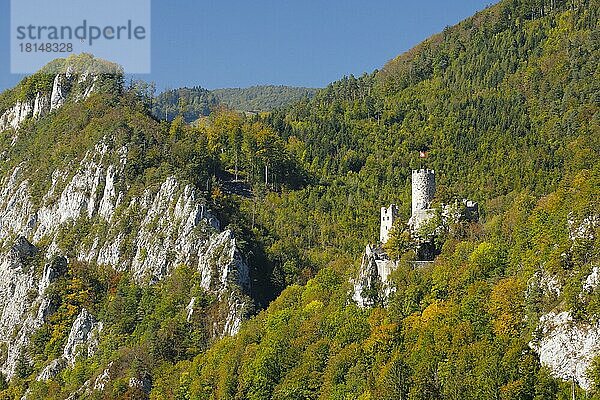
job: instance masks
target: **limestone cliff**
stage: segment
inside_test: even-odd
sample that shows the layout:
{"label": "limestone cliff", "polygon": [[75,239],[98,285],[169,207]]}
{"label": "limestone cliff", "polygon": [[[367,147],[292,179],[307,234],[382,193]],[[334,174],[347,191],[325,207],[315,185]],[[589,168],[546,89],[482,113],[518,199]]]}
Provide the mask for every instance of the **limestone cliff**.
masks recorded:
{"label": "limestone cliff", "polygon": [[60,73],[55,75],[53,81],[52,89],[49,93],[37,92],[33,98],[18,101],[11,107],[3,112],[0,116],[0,131],[11,129],[16,130],[29,118],[38,119],[62,107],[69,97],[76,101],[80,101],[86,99],[94,92],[97,76],[90,74],[76,74],[73,68],[67,68],[66,73]]}
{"label": "limestone cliff", "polygon": [[[236,333],[250,303],[247,293],[250,287],[249,268],[236,245],[236,239],[230,230],[221,231],[219,221],[213,216],[201,195],[190,185],[181,183],[174,177],[168,177],[157,189],[147,189],[139,196],[126,200],[123,191],[117,189],[124,164],[102,164],[107,153],[106,146],[100,145],[87,155],[74,173],[67,171],[55,171],[52,184],[39,206],[32,201],[26,172],[20,167],[2,181],[0,192],[0,246],[9,248],[0,255],[0,337],[7,338],[8,356],[3,368],[9,377],[13,374],[21,348],[28,343],[28,336],[43,323],[46,311],[44,292],[58,273],[49,266],[40,276],[27,266],[27,259],[35,255],[49,260],[64,253],[64,238],[70,228],[78,221],[86,221],[90,232],[97,231],[75,246],[78,260],[90,263],[108,265],[118,270],[128,271],[140,282],[155,282],[167,276],[174,267],[180,264],[195,266],[201,274],[203,287],[208,291],[215,293],[229,311],[215,331],[216,335]],[[41,255],[34,245],[41,242],[49,243]],[[73,361],[72,351],[65,348],[65,359]],[[130,221],[132,226],[121,226],[123,221]],[[123,154],[128,150],[118,149]]]}
{"label": "limestone cliff", "polygon": [[[131,162],[136,162],[127,143],[117,145],[113,136],[107,133],[102,139],[88,147],[83,157],[57,164],[47,182],[40,182],[36,174],[37,166],[27,161],[26,155],[13,167],[1,168],[0,185],[0,371],[10,378],[14,375],[19,363],[28,362],[23,351],[29,345],[32,334],[46,322],[53,311],[47,292],[55,280],[65,273],[69,264],[75,261],[98,266],[107,266],[121,272],[128,272],[137,284],[153,284],[169,276],[175,267],[183,264],[196,269],[201,277],[203,289],[215,298],[222,313],[212,327],[213,336],[234,335],[251,308],[250,287],[250,269],[232,231],[221,227],[202,191],[174,174],[168,175],[145,186],[133,188],[126,176]],[[11,129],[15,131],[12,146],[18,146],[22,138],[18,132],[25,120],[50,117],[68,102],[84,101],[95,89],[96,79],[94,74],[76,74],[69,71],[55,75],[51,93],[38,93],[33,100],[17,103],[0,117],[0,130]],[[49,363],[38,375],[39,380],[50,379],[65,367],[73,364],[78,355],[91,355],[102,333],[103,322],[83,308],[73,323],[62,357]],[[191,300],[190,313],[195,311]]]}
{"label": "limestone cliff", "polygon": [[352,299],[361,307],[371,307],[377,305],[384,305],[393,288],[388,281],[389,274],[396,268],[395,262],[390,260],[386,253],[379,247],[368,245],[363,255],[361,264],[357,278],[353,282],[353,288]]}
{"label": "limestone cliff", "polygon": [[[557,307],[541,316],[536,336],[529,345],[539,354],[541,363],[551,369],[553,375],[564,380],[574,379],[577,384],[587,391],[591,388],[591,381],[588,375],[588,371],[594,358],[600,354],[600,322],[597,315],[586,316],[586,320],[575,316],[573,310],[565,309],[560,302]],[[591,241],[595,239],[600,225],[600,217],[596,215],[590,215],[580,221],[572,217],[568,219],[569,237],[572,242],[572,251],[574,247],[581,245],[581,241]],[[544,272],[534,280],[534,284],[538,286],[545,295],[559,300],[562,292],[562,285],[560,279]],[[598,290],[599,278],[599,266],[593,265],[589,274],[580,283],[579,299],[583,304]]]}

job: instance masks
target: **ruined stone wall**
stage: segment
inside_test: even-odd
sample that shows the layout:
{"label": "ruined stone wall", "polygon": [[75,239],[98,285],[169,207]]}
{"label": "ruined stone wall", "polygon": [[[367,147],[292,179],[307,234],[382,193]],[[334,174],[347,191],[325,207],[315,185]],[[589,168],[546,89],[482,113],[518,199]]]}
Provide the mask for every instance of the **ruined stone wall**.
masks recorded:
{"label": "ruined stone wall", "polygon": [[395,204],[391,204],[388,208],[384,207],[381,208],[381,214],[380,237],[380,243],[386,243],[389,239],[389,233],[398,215],[398,208]]}

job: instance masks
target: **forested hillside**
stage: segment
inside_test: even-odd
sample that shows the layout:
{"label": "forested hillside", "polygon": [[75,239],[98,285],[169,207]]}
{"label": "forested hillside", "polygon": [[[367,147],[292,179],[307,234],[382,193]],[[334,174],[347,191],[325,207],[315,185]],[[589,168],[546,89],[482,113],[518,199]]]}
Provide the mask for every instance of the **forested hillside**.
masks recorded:
{"label": "forested hillside", "polygon": [[[171,123],[155,119],[151,113],[150,87],[140,82],[125,86],[120,67],[85,55],[58,60],[0,96],[0,355],[0,399],[87,398],[98,395],[119,398],[147,398],[153,381],[175,363],[199,355],[220,337],[237,333],[241,321],[267,305],[281,290],[264,249],[224,185],[231,180],[227,166],[233,162],[228,156],[244,148],[244,170],[239,173],[250,184],[264,181],[260,173],[266,163],[278,189],[295,188],[304,181],[304,173],[286,148],[284,142],[264,121],[248,121],[236,113],[223,111],[198,127],[187,126],[180,115]],[[227,153],[223,153],[223,134],[240,141]],[[94,73],[94,66],[101,65],[103,73]]]}
{"label": "forested hillside", "polygon": [[309,99],[315,95],[316,89],[299,87],[265,85],[263,86],[255,86],[247,88],[234,88],[216,89],[211,91],[222,103],[235,110],[251,112],[270,111],[279,108],[288,106],[302,100]]}
{"label": "forested hillside", "polygon": [[[266,117],[309,174],[308,184],[299,190],[265,194],[256,204],[243,202],[264,234],[264,242],[280,278],[291,285],[267,310],[246,324],[238,336],[221,341],[191,363],[181,363],[154,388],[157,397],[185,393],[193,398],[244,398],[535,399],[570,398],[570,384],[552,377],[553,370],[543,367],[531,341],[540,337],[539,320],[545,313],[567,311],[583,329],[597,329],[597,289],[581,290],[598,260],[598,191],[600,142],[599,85],[599,2],[504,1],[435,36],[370,75],[345,78],[318,92],[315,97]],[[430,269],[414,271],[401,262],[393,280],[396,290],[386,309],[361,310],[349,302],[350,283],[365,244],[376,240],[379,206],[398,202],[404,221],[410,215],[410,169],[419,166],[418,149],[430,151],[425,165],[436,170],[439,181],[438,201],[467,197],[480,201],[483,213],[481,223],[457,227],[444,243],[442,253]],[[596,386],[580,382],[592,397]],[[592,368],[588,375],[593,383],[598,371]]]}
{"label": "forested hillside", "polygon": [[[121,146],[128,148],[120,187],[130,204],[114,221],[128,235],[118,248],[130,255],[138,224],[125,210],[142,217],[148,200],[170,176],[188,185],[208,209],[235,238],[237,267],[248,262],[251,285],[244,309],[246,320],[232,337],[220,337],[212,327],[223,323],[225,303],[236,311],[241,302],[224,302],[220,291],[205,290],[203,264],[193,257],[168,267],[157,281],[140,281],[127,269],[78,259],[80,246],[92,246],[88,237],[105,234],[106,224],[94,225],[85,217],[60,230],[56,240],[35,242],[41,250],[55,243],[71,264],[47,289],[53,307],[29,341],[9,383],[0,374],[0,398],[57,398],[266,399],[571,399],[571,377],[577,377],[576,398],[600,398],[600,349],[595,344],[600,333],[600,81],[600,3],[596,0],[505,0],[432,37],[373,73],[339,80],[306,99],[264,115],[249,116],[220,108],[193,126],[187,125],[186,105],[212,110],[213,97],[201,88],[173,94],[179,109],[166,112],[169,122],[151,117],[155,103],[149,87],[140,84],[91,95],[41,119],[26,119],[16,132],[8,128],[2,136],[0,153],[9,160],[1,170],[4,180],[19,188],[9,174],[19,167],[31,172],[33,198],[43,206],[56,200],[54,193],[46,194],[56,168],[67,171],[107,134],[111,160],[118,163]],[[401,253],[397,271],[391,277],[394,290],[387,303],[363,310],[351,301],[351,290],[365,245],[377,241],[380,206],[397,203],[404,223],[410,215],[410,170],[422,165],[435,169],[438,181],[437,202],[468,198],[479,201],[482,216],[478,223],[457,223],[440,241],[441,253],[430,267],[412,269],[413,252]],[[67,352],[70,328],[84,307],[104,324],[97,341],[60,369],[49,368]],[[49,81],[41,75],[0,96],[0,114],[20,96],[30,100],[38,90],[48,90]],[[552,331],[547,320],[564,330],[564,344],[549,354],[540,350]],[[47,261],[34,257],[22,257],[19,272],[40,275]],[[161,241],[167,226],[149,219],[146,227]],[[591,337],[583,355],[574,340]],[[166,211],[181,209],[172,195]],[[131,263],[154,254],[139,252]],[[419,150],[428,150],[428,159],[419,160]],[[46,133],[58,146],[48,149]],[[222,266],[219,256],[209,260]]]}

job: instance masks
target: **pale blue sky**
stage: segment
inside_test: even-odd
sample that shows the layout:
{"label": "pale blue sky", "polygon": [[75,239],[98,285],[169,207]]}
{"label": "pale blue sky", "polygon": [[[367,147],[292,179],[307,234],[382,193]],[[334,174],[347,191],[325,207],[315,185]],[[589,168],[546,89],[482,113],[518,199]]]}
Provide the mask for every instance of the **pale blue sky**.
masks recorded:
{"label": "pale blue sky", "polygon": [[[259,84],[280,84],[300,86],[321,87],[345,75],[353,74],[358,75],[381,67],[386,61],[407,50],[429,36],[469,16],[491,4],[490,0],[463,0],[459,1],[427,0],[418,1],[392,0],[288,0],[214,0],[182,0],[160,1],[152,0],[152,73],[138,78],[156,82],[159,89],[199,85],[207,88],[244,87]],[[9,35],[10,21],[9,0],[0,0],[0,91],[10,87],[19,81],[22,76],[10,74]]]}

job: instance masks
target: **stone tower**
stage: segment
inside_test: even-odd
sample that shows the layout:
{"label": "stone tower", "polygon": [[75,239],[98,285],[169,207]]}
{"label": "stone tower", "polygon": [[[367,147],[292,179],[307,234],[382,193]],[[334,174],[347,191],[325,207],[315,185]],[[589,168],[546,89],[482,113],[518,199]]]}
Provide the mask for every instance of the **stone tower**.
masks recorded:
{"label": "stone tower", "polygon": [[381,216],[380,237],[380,241],[383,245],[388,241],[389,237],[389,233],[398,215],[398,208],[395,204],[391,204],[388,208],[384,207],[381,208]]}
{"label": "stone tower", "polygon": [[415,232],[419,231],[422,226],[433,217],[434,211],[430,208],[435,194],[435,171],[427,169],[412,170],[412,214],[409,223],[412,231]]}
{"label": "stone tower", "polygon": [[420,211],[430,209],[436,191],[435,172],[434,170],[424,169],[412,170],[412,214],[413,216]]}

